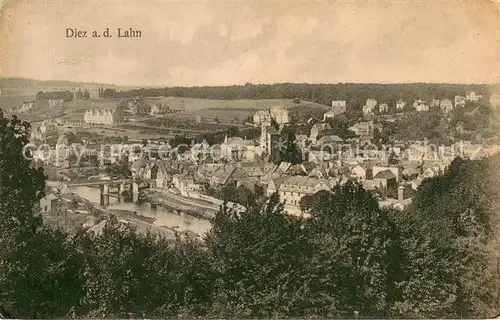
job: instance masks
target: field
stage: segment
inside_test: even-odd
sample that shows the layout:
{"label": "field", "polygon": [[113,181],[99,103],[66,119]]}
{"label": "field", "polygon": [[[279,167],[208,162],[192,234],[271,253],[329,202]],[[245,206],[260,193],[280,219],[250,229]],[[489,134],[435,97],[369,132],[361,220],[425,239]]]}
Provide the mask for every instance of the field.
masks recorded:
{"label": "field", "polygon": [[306,108],[327,110],[326,106],[310,102],[304,101],[297,104],[290,100],[285,99],[243,100],[221,100],[199,99],[171,97],[161,97],[159,98],[147,98],[146,101],[156,101],[168,105],[173,109],[180,109],[183,104],[185,107],[185,112],[177,114],[171,116],[179,119],[194,120],[198,114],[207,121],[212,121],[216,118],[223,123],[242,123],[249,116],[259,110],[263,110],[268,109],[274,106],[281,105],[288,109],[300,106]]}
{"label": "field", "polygon": [[[298,105],[293,103],[293,101],[288,99],[274,99],[252,100],[248,99],[234,100],[223,100],[201,99],[190,98],[168,97],[153,97],[151,98],[145,98],[146,103],[150,103],[151,104],[160,102],[171,107],[173,109],[182,109],[182,105],[184,105],[186,111],[193,111],[209,109],[266,109],[276,105],[283,105],[286,109]],[[307,102],[301,102],[306,105],[325,107],[323,105]]]}
{"label": "field", "polygon": [[[148,97],[144,98],[146,104],[152,105],[160,103],[165,106],[169,106],[171,110],[184,110],[183,112],[154,117],[152,116],[136,117],[136,121],[104,128],[85,129],[86,131],[105,136],[126,136],[130,139],[165,138],[182,133],[190,136],[202,133],[214,132],[226,129],[231,126],[243,127],[246,120],[258,110],[264,110],[279,105],[291,110],[300,110],[306,113],[313,110],[317,112],[324,112],[328,107],[315,103],[304,101],[296,103],[288,99],[271,99],[253,100],[249,99],[233,100],[219,100],[173,97]],[[117,105],[129,99],[101,99],[75,100],[66,102],[60,107],[37,109],[24,113],[17,113],[16,109],[20,107],[23,101],[29,101],[34,99],[38,91],[69,90],[74,91],[79,86],[63,87],[64,83],[56,83],[50,87],[44,87],[38,82],[28,82],[24,85],[9,87],[2,85],[2,91],[0,97],[0,107],[10,113],[17,114],[23,120],[35,123],[43,120],[57,118],[69,121],[82,121],[84,112],[93,106],[106,109],[115,109]],[[85,88],[92,93],[96,90],[97,85],[89,86],[82,84],[80,88]],[[202,117],[201,124],[195,121],[198,115]],[[74,131],[76,128],[68,129]]]}

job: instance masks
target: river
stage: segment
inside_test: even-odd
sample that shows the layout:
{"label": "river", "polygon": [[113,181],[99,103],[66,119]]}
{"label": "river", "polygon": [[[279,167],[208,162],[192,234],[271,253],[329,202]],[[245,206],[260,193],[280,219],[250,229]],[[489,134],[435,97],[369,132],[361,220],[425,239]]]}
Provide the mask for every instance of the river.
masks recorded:
{"label": "river", "polygon": [[[207,220],[196,218],[186,214],[180,215],[175,213],[168,209],[159,206],[155,206],[145,202],[141,203],[125,202],[120,202],[116,197],[110,197],[108,209],[115,209],[133,211],[137,212],[137,214],[147,217],[155,218],[156,220],[153,224],[158,225],[172,227],[176,227],[181,231],[191,231],[201,235],[211,229],[211,223]],[[100,189],[84,186],[78,186],[76,187],[69,187],[70,191],[78,195],[83,198],[95,203],[100,203]]]}

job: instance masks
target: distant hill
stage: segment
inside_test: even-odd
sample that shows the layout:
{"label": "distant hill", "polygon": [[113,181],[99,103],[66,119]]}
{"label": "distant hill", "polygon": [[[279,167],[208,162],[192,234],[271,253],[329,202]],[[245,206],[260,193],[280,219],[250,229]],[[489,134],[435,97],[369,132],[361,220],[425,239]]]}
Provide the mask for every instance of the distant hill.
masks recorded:
{"label": "distant hill", "polygon": [[116,87],[115,85],[109,84],[92,83],[76,82],[69,81],[49,80],[37,80],[25,78],[0,78],[0,86],[2,89],[23,88],[41,88],[39,89],[48,88],[62,88],[85,87]]}

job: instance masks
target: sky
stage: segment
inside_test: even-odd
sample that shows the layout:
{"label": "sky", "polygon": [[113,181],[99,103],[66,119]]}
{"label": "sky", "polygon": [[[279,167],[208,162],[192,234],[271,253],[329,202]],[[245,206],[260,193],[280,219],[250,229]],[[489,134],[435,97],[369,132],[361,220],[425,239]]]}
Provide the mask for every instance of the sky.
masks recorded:
{"label": "sky", "polygon": [[[359,83],[441,82],[454,83],[500,83],[500,4],[489,1],[420,1],[416,2],[390,1],[240,1],[182,2],[85,0],[81,1],[22,1],[10,0],[1,10],[0,72],[3,77],[23,77],[44,80],[65,80],[135,86],[195,86],[293,82],[324,83],[352,82]],[[66,28],[101,32],[109,27],[113,38],[66,38]],[[142,38],[117,38],[116,28],[141,30]]]}

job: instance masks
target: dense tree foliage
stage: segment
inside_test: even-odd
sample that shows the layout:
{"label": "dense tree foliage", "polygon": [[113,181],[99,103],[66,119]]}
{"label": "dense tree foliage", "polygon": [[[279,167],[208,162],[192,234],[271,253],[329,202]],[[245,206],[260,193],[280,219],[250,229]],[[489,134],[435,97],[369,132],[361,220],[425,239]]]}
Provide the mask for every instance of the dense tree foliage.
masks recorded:
{"label": "dense tree foliage", "polygon": [[282,162],[288,162],[292,164],[301,164],[304,160],[302,152],[296,140],[295,129],[291,126],[287,126],[282,129],[276,142],[275,149],[276,151],[273,158],[271,159],[274,164],[278,164]]}
{"label": "dense tree foliage", "polygon": [[457,140],[465,140],[474,141],[481,137],[487,138],[492,136],[494,131],[490,127],[490,118],[492,114],[491,110],[483,105],[479,104],[470,111],[466,111],[466,109],[455,109],[452,113],[448,114],[442,113],[439,109],[435,109],[428,112],[407,112],[399,116],[395,122],[379,121],[383,126],[383,130],[375,140],[383,143],[394,140],[420,140],[427,139],[432,143],[449,145]]}
{"label": "dense tree foliage", "polygon": [[444,317],[452,314],[456,317],[490,317],[500,305],[495,296],[499,289],[498,282],[499,276],[496,264],[500,247],[493,242],[498,238],[498,203],[499,191],[497,179],[499,159],[495,157],[477,161],[455,159],[444,175],[424,180],[415,197],[414,207],[404,216],[396,216],[395,221],[402,235],[406,254],[406,262],[405,266],[406,279],[401,282],[403,302],[395,306],[399,311],[415,317],[422,312],[431,317]]}
{"label": "dense tree foliage", "polygon": [[396,100],[402,98],[409,102],[418,99],[429,101],[435,99],[452,98],[456,95],[464,95],[466,91],[470,90],[487,97],[493,86],[486,85],[438,84],[415,83],[411,84],[357,84],[349,83],[327,84],[296,84],[292,83],[270,84],[254,84],[248,83],[244,85],[224,86],[216,87],[212,86],[198,87],[180,87],[138,89],[117,92],[113,89],[106,89],[102,91],[102,96],[106,98],[127,98],[153,96],[171,96],[189,98],[232,100],[237,99],[294,99],[294,101],[309,101],[330,106],[333,99],[347,101],[348,105],[359,111],[368,98],[373,98],[380,102],[384,102],[394,107]]}
{"label": "dense tree foliage", "polygon": [[336,135],[343,139],[348,139],[356,137],[355,133],[352,131],[347,129],[355,123],[353,121],[348,119],[345,115],[341,116],[343,115],[339,116],[329,120],[328,123],[331,126],[332,130],[332,134]]}
{"label": "dense tree foliage", "polygon": [[37,213],[37,204],[44,191],[44,172],[31,168],[21,153],[29,126],[15,118],[6,120],[0,112],[0,301],[0,305],[15,317],[117,317],[234,317],[239,318],[272,317],[368,317],[423,318],[442,317],[465,318],[490,317],[498,310],[499,275],[494,262],[498,260],[498,194],[499,158],[493,157],[475,161],[456,159],[441,176],[425,180],[415,195],[413,206],[404,211],[380,208],[377,199],[358,183],[350,181],[329,191],[322,191],[302,199],[300,207],[311,215],[310,219],[286,215],[277,193],[257,205],[253,197],[262,198],[262,190],[251,193],[243,187],[232,190],[233,196],[248,204],[246,212],[238,212],[224,205],[212,221],[213,228],[201,238],[181,237],[170,241],[152,234],[143,234],[110,217],[100,233],[82,231],[73,236],[45,227]]}

